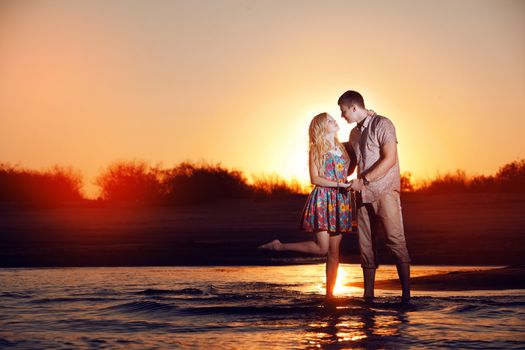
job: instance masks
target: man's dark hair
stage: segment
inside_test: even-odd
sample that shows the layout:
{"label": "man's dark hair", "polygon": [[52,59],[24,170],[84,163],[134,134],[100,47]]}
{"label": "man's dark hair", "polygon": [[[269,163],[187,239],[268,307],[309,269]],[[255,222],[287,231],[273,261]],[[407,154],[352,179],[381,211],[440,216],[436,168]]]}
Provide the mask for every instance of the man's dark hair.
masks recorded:
{"label": "man's dark hair", "polygon": [[358,107],[365,108],[364,100],[361,94],[356,91],[350,90],[348,90],[339,97],[338,101],[338,105],[342,105],[343,104],[348,106],[357,105]]}

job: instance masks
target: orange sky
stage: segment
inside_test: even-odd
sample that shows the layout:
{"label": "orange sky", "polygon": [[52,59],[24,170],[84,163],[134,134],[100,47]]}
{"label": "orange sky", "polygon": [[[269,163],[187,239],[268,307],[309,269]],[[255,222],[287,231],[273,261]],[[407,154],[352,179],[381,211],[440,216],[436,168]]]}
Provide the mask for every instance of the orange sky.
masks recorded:
{"label": "orange sky", "polygon": [[362,92],[368,107],[392,119],[397,127],[402,171],[411,171],[416,178],[432,177],[438,172],[464,169],[470,174],[492,174],[503,164],[525,156],[525,1],[403,1],[217,1],[95,1],[43,0],[39,1],[3,1],[0,6],[0,161],[43,170],[54,164],[70,165],[84,172],[88,190],[93,193],[92,178],[113,160],[141,159],[168,167],[184,160],[205,160],[242,170],[248,174],[277,173],[287,177],[307,178],[306,136],[308,124],[314,115],[325,110],[335,116],[341,127],[339,138],[346,141],[350,128],[339,116],[337,97],[348,88]]}

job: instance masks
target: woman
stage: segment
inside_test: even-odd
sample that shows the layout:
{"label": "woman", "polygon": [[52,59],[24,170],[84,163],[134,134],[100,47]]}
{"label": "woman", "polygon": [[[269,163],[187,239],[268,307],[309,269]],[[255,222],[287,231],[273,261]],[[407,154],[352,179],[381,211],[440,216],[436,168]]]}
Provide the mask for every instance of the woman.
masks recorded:
{"label": "woman", "polygon": [[321,113],[312,119],[309,129],[309,170],[311,183],[316,186],[310,194],[304,207],[301,222],[301,228],[306,231],[315,233],[315,241],[306,241],[294,243],[282,243],[277,239],[262,245],[258,248],[279,251],[293,251],[319,255],[327,255],[326,272],[326,299],[333,299],[333,292],[336,281],[339,262],[339,249],[342,233],[352,231],[350,196],[347,192],[347,188],[352,184],[347,182],[347,177],[351,162],[347,152],[336,136],[339,127],[333,117],[326,113]]}

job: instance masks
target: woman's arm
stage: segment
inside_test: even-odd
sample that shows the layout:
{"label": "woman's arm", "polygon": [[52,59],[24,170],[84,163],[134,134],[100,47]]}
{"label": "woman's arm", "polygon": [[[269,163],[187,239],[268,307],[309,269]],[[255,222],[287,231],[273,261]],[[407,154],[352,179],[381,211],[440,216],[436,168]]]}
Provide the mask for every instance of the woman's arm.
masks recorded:
{"label": "woman's arm", "polygon": [[324,187],[336,187],[346,188],[350,185],[343,182],[338,182],[324,178],[324,177],[320,176],[318,167],[314,160],[313,152],[310,150],[309,157],[309,168],[310,180],[313,185]]}

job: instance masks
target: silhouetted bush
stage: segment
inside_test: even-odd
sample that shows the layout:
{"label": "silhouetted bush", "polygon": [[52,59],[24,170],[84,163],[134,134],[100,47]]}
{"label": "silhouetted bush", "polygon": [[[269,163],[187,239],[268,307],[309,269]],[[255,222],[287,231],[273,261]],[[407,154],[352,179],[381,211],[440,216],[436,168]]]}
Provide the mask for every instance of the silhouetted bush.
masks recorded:
{"label": "silhouetted bush", "polygon": [[221,199],[284,197],[303,193],[305,189],[296,181],[286,181],[276,176],[256,178],[253,184],[249,185],[242,172],[225,168],[219,164],[215,164],[183,162],[170,169],[161,169],[157,167],[151,167],[143,161],[124,162],[113,163],[97,178],[95,183],[101,188],[101,199],[111,201],[128,201],[140,203],[161,204],[178,204],[199,203]]}
{"label": "silhouetted bush", "polygon": [[466,175],[464,171],[460,170],[456,170],[453,174],[449,173],[442,175],[438,173],[437,177],[429,182],[424,182],[419,189],[419,191],[429,193],[449,193],[466,192],[468,188],[468,180]]}
{"label": "silhouetted bush", "polygon": [[413,175],[409,172],[403,172],[401,175],[400,179],[401,181],[401,192],[413,192],[414,190],[414,186],[412,183],[411,176]]}
{"label": "silhouetted bush", "polygon": [[47,171],[37,171],[18,168],[2,163],[0,166],[0,201],[6,202],[27,203],[38,205],[47,205],[65,202],[83,200],[81,189],[83,184],[81,175],[70,168],[64,168],[56,166]]}
{"label": "silhouetted bush", "polygon": [[[109,201],[123,201],[150,204],[174,204],[197,203],[220,199],[245,198],[286,198],[307,193],[310,187],[300,184],[297,180],[287,181],[277,175],[254,177],[250,185],[241,171],[225,169],[221,164],[214,164],[183,162],[170,169],[164,169],[149,166],[145,161],[123,161],[112,164],[97,177],[95,182],[101,189],[100,198]],[[16,168],[9,165],[0,163],[0,202],[15,202],[45,205],[82,200],[82,177],[70,168],[55,167],[48,171],[42,172]],[[464,171],[458,170],[454,173],[439,175],[434,179],[414,185],[410,173],[406,172],[401,175],[401,189],[405,192],[434,193],[487,192],[501,191],[508,192],[525,192],[525,160],[517,160],[501,167],[496,175],[468,177]]]}
{"label": "silhouetted bush", "polygon": [[274,175],[262,175],[253,177],[252,182],[252,190],[254,195],[258,198],[266,197],[283,198],[304,194],[307,192],[307,189],[296,180],[292,180],[288,181],[277,175],[273,174]]}
{"label": "silhouetted bush", "polygon": [[468,186],[468,192],[494,192],[499,190],[499,185],[495,180],[494,176],[485,176],[476,176],[470,179]]}
{"label": "silhouetted bush", "polygon": [[249,196],[251,191],[241,171],[229,170],[223,167],[219,164],[214,165],[202,163],[198,164],[188,162],[184,162],[166,171],[164,182],[164,186],[166,190],[166,202],[171,204],[186,203],[195,203],[219,199],[245,198]]}
{"label": "silhouetted bush", "polygon": [[525,192],[525,160],[523,159],[512,162],[501,167],[496,175],[496,181],[500,183],[500,187],[502,191],[521,192]]}
{"label": "silhouetted bush", "polygon": [[122,161],[113,163],[96,178],[95,182],[101,189],[100,195],[102,199],[110,201],[128,201],[142,203],[157,203],[162,199],[164,192],[162,181],[163,171],[157,168],[151,167],[144,161]]}
{"label": "silhouetted bush", "polygon": [[424,182],[417,187],[416,192],[431,193],[454,193],[469,192],[473,193],[482,192],[525,192],[525,160],[517,160],[501,167],[495,176],[482,176],[467,177],[464,171],[458,170],[454,173],[450,173],[443,175],[438,175],[435,179]]}

